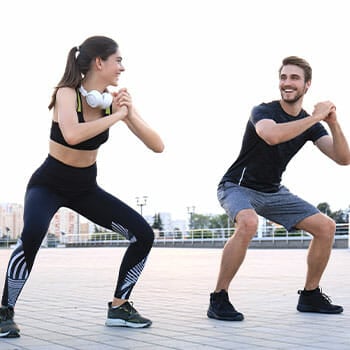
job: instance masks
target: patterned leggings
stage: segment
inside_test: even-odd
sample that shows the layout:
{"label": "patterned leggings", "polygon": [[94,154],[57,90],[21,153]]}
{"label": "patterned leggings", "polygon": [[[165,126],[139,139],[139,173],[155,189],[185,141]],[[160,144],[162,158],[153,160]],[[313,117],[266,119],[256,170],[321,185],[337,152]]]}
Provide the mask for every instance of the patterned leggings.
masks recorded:
{"label": "patterned leggings", "polygon": [[129,240],[130,244],[124,255],[120,268],[114,296],[117,298],[128,299],[132,290],[138,279],[143,269],[154,240],[153,231],[146,221],[137,212],[115,197],[106,192],[96,184],[96,165],[86,168],[76,168],[68,166],[49,156],[44,163],[33,175],[29,182],[26,193],[24,207],[24,226],[21,236],[12,254],[8,265],[2,299],[2,305],[14,307],[21,291],[32,269],[36,255],[47,232],[52,218],[60,207],[67,207],[82,215],[98,225],[119,233]]}

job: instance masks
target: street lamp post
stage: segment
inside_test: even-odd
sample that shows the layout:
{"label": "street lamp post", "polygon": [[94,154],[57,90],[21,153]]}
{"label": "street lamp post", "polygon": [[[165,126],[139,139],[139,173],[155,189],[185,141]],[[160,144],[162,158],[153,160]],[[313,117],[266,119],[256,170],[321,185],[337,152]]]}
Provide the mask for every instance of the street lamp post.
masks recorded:
{"label": "street lamp post", "polygon": [[146,205],[147,201],[148,196],[147,198],[147,196],[143,196],[142,199],[142,201],[140,197],[136,197],[137,205],[138,206],[140,207],[140,213],[142,217],[143,214],[143,207]]}

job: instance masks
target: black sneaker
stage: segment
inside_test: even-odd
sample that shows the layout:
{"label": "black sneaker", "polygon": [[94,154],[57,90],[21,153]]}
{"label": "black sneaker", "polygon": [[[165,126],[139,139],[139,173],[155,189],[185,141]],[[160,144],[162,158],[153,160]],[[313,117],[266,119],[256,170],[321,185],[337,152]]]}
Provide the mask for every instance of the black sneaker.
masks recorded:
{"label": "black sneaker", "polygon": [[298,293],[300,295],[297,307],[297,310],[301,312],[310,312],[330,314],[338,314],[343,312],[343,307],[338,305],[333,305],[331,300],[326,294],[325,295],[319,287],[313,292],[311,293],[304,290],[299,290]]}
{"label": "black sneaker", "polygon": [[231,321],[242,321],[244,318],[243,314],[235,310],[235,309],[229,300],[228,294],[224,289],[219,292],[214,292],[210,294],[210,302],[207,314],[208,317],[220,320]]}
{"label": "black sneaker", "polygon": [[19,332],[20,332],[19,328],[13,320],[14,315],[14,311],[13,308],[7,307],[2,306],[0,309],[0,337],[12,338],[16,338],[20,336]]}
{"label": "black sneaker", "polygon": [[105,323],[106,326],[121,326],[135,328],[142,328],[149,327],[152,323],[152,321],[146,318],[142,317],[132,305],[132,303],[126,302],[117,308],[112,308],[112,304],[110,301],[108,304],[108,310],[107,319]]}

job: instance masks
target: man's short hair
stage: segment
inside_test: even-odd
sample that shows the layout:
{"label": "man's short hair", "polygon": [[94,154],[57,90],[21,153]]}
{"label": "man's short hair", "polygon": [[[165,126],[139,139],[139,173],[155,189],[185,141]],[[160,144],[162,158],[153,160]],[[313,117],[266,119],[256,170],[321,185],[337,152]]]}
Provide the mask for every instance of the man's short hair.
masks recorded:
{"label": "man's short hair", "polygon": [[289,65],[294,65],[300,67],[304,72],[304,76],[305,82],[311,81],[312,77],[312,69],[310,65],[306,60],[296,56],[290,56],[283,59],[282,64],[279,70],[279,76],[281,73],[281,71],[284,66]]}

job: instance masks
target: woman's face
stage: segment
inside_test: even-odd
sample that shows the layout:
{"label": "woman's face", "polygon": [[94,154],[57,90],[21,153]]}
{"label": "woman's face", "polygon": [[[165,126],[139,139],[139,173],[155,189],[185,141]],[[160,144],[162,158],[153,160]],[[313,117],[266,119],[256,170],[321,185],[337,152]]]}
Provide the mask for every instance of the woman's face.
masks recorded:
{"label": "woman's face", "polygon": [[101,72],[106,80],[107,85],[116,86],[118,85],[118,82],[120,74],[125,70],[124,66],[122,64],[122,58],[119,50],[114,54],[110,55],[107,59],[108,60],[102,61],[102,62],[101,68],[102,66]]}

